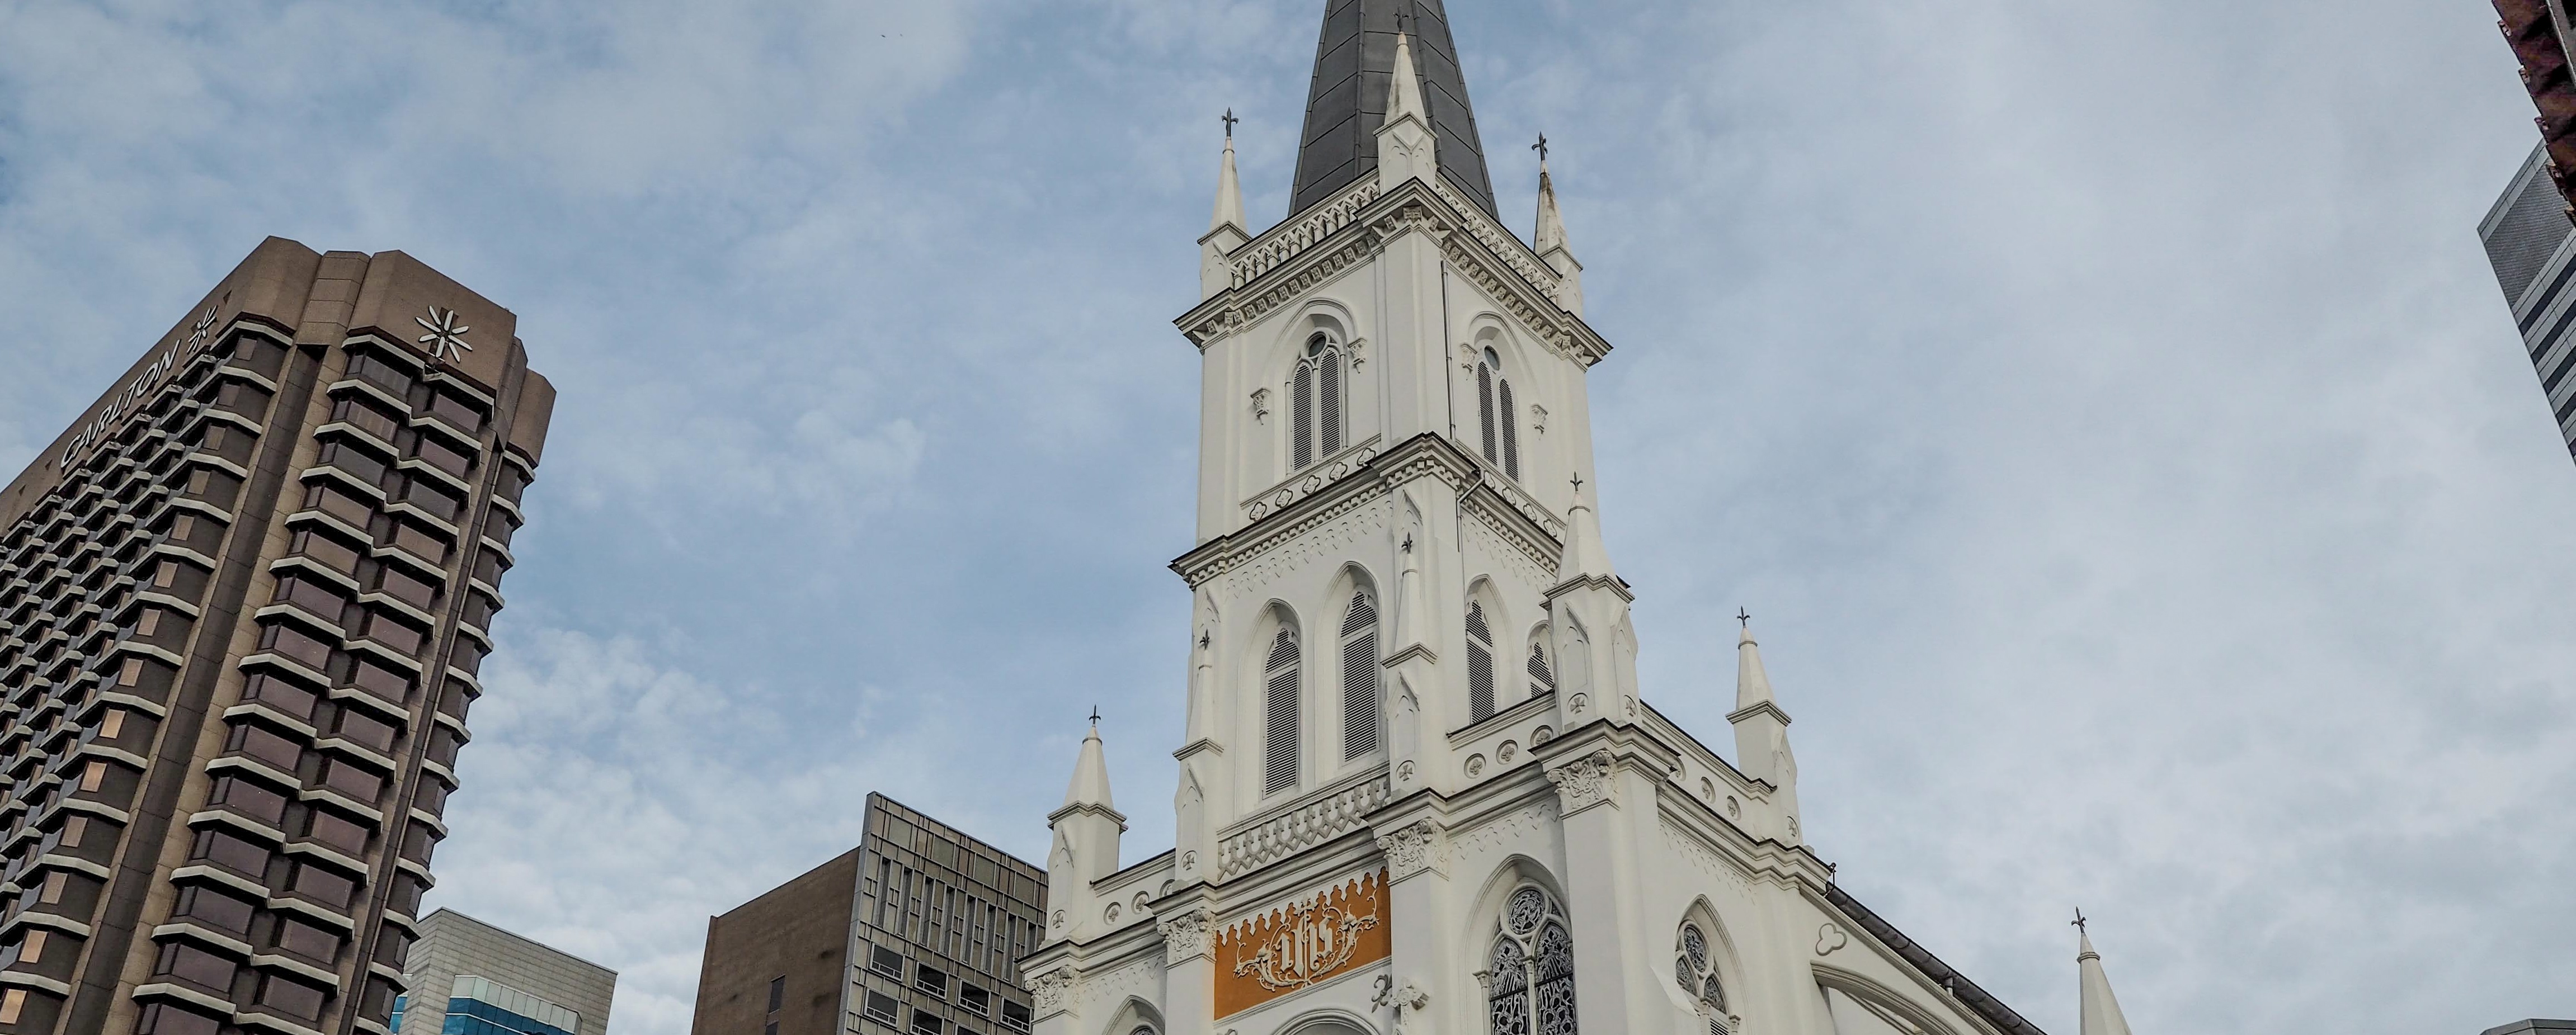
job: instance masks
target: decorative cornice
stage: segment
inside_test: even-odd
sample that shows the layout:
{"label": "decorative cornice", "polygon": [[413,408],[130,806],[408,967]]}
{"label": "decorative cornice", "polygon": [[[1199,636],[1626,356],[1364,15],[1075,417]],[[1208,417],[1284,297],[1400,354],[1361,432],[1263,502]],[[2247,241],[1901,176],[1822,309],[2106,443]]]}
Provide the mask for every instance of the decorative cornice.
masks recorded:
{"label": "decorative cornice", "polygon": [[1379,452],[1338,480],[1327,480],[1284,508],[1274,510],[1238,531],[1211,539],[1171,562],[1170,568],[1194,589],[1282,544],[1389,494],[1395,486],[1426,476],[1438,477],[1457,491],[1471,485],[1478,475],[1474,460],[1442,436],[1424,432]]}
{"label": "decorative cornice", "polygon": [[1344,228],[1360,221],[1360,216],[1379,195],[1379,184],[1373,177],[1362,179],[1333,199],[1309,209],[1301,217],[1276,226],[1229,253],[1232,288],[1242,288],[1270,270],[1326,240]]}
{"label": "decorative cornice", "polygon": [[1234,265],[1232,285],[1179,317],[1174,323],[1200,348],[1236,332],[1384,248],[1394,238],[1417,230],[1429,234],[1450,264],[1498,300],[1554,350],[1588,367],[1609,353],[1611,346],[1580,318],[1556,305],[1558,276],[1493,219],[1443,186],[1414,178],[1382,194],[1369,182],[1302,218],[1274,228],[1231,254],[1248,256]]}
{"label": "decorative cornice", "polygon": [[1462,508],[1536,564],[1540,572],[1552,574],[1559,564],[1565,529],[1564,523],[1517,489],[1499,485],[1491,479],[1486,479],[1464,496]]}

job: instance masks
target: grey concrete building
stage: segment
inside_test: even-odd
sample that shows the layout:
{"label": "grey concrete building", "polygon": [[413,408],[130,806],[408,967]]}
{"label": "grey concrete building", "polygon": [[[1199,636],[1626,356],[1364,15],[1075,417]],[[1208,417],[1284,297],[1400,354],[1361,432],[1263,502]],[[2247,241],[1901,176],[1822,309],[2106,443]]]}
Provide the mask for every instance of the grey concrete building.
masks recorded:
{"label": "grey concrete building", "polygon": [[1044,918],[1045,877],[1043,870],[874,792],[867,797],[862,845],[723,915],[711,918],[692,1024],[693,1035],[883,1035],[986,1035],[1029,1031],[1032,1015],[1030,994],[1019,985],[1017,961],[1037,947]]}
{"label": "grey concrete building", "polygon": [[393,1027],[398,1033],[440,1033],[450,1013],[472,1016],[507,1030],[539,1035],[605,1035],[617,976],[615,971],[443,907],[424,918],[405,972],[409,991]]}
{"label": "grey concrete building", "polygon": [[555,393],[527,364],[512,314],[403,253],[319,252],[271,237],[186,312],[0,495],[0,1033],[206,1035],[251,1030],[345,1035],[386,1032],[463,743],[525,489],[538,462]]}
{"label": "grey concrete building", "polygon": [[2576,457],[2576,333],[2576,290],[2571,290],[2571,280],[2576,280],[2576,227],[2552,179],[2547,151],[2536,148],[2478,228],[2490,263],[2515,318],[2527,356],[2542,384],[2544,397],[2571,457]]}

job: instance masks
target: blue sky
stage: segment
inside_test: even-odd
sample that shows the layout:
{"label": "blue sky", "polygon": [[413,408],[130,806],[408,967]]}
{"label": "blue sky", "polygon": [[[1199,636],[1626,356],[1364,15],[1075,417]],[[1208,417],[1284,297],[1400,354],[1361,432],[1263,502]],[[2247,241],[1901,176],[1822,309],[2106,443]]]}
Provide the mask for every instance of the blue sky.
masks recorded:
{"label": "blue sky", "polygon": [[[2531,112],[2485,5],[2164,0],[1828,0],[1807,4],[1452,0],[1451,11],[1503,210],[1525,234],[1544,128],[1595,324],[1619,349],[1592,377],[1603,525],[1637,603],[1647,697],[1724,750],[1735,608],[1752,609],[1800,756],[1810,837],[1855,894],[2051,1031],[2075,1030],[2070,910],[2081,904],[2140,1031],[2473,1030],[2567,1009],[2576,866],[2576,638],[2567,631],[2576,487],[2473,230],[2532,142]],[[705,919],[854,844],[863,793],[879,789],[1034,859],[1095,702],[1137,859],[1168,843],[1188,595],[1163,565],[1191,545],[1195,359],[1168,321],[1193,303],[1222,109],[1233,107],[1254,222],[1281,218],[1320,4],[1307,0],[324,3],[0,2],[0,469],[17,469],[264,234],[328,249],[405,250],[516,311],[534,361],[562,390],[432,898],[620,969],[616,1032],[685,1032]]]}

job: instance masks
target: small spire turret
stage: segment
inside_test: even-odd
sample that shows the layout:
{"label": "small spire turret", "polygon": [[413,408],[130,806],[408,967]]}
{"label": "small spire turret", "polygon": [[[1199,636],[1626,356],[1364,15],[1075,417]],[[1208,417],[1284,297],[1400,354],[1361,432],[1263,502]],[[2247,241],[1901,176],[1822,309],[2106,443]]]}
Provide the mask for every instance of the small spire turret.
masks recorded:
{"label": "small spire turret", "polygon": [[2080,911],[2076,923],[2079,929],[2080,1035],[2130,1035],[2130,1031],[2108,980],[2099,955],[2092,945]]}
{"label": "small spire turret", "polygon": [[1556,300],[1561,308],[1578,316],[1584,314],[1581,275],[1582,267],[1571,251],[1546,159],[1548,144],[1543,134],[1534,148],[1541,154],[1536,223],[1532,250],[1560,276]]}
{"label": "small spire turret", "polygon": [[1785,730],[1792,720],[1777,703],[1746,614],[1740,611],[1737,708],[1727,716],[1736,731],[1738,768],[1747,776],[1773,786],[1774,799],[1786,820],[1785,843],[1800,843],[1796,784],[1797,768]]}

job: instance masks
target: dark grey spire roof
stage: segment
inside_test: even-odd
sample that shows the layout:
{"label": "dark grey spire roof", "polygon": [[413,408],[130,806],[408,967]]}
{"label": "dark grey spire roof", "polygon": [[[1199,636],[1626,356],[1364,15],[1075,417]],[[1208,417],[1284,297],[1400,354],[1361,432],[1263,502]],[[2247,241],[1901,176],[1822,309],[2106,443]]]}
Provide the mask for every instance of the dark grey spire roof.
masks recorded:
{"label": "dark grey spire roof", "polygon": [[1438,166],[1453,187],[1491,214],[1498,214],[1462,73],[1441,0],[1327,0],[1295,178],[1291,216],[1325,200],[1378,167],[1375,133],[1383,123],[1395,53],[1399,14],[1403,14],[1437,148]]}

